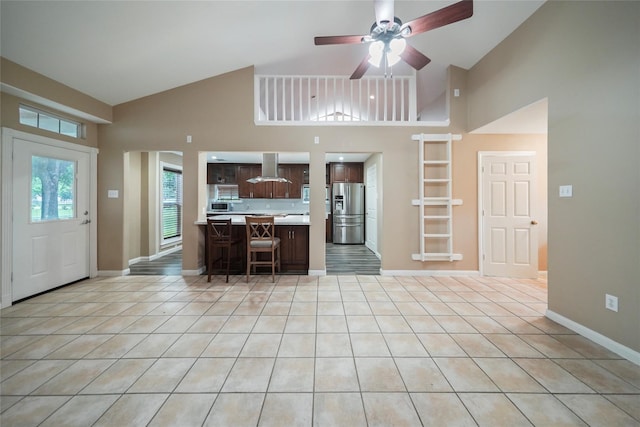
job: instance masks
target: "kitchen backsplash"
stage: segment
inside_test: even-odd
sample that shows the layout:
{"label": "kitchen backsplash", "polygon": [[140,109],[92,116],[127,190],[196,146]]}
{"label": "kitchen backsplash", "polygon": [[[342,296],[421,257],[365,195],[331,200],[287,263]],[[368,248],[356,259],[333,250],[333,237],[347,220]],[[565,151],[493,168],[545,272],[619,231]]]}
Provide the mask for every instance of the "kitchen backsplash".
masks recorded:
{"label": "kitchen backsplash", "polygon": [[309,212],[309,204],[302,203],[302,200],[292,199],[243,199],[241,203],[233,203],[233,211],[240,212],[259,212],[263,211],[268,212],[297,213],[302,214]]}
{"label": "kitchen backsplash", "polygon": [[[302,199],[242,199],[238,202],[231,202],[232,208],[232,212],[251,212],[280,213],[305,214],[309,212],[309,203],[303,203]],[[210,201],[213,197],[213,186],[210,186]],[[330,204],[326,203],[328,213],[330,209]]]}

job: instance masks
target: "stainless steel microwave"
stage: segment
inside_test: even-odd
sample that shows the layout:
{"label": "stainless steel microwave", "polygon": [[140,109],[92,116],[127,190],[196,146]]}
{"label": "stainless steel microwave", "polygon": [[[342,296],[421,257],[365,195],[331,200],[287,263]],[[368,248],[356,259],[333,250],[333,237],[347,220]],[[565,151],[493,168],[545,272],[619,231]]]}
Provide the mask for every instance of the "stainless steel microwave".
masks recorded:
{"label": "stainless steel microwave", "polygon": [[211,202],[210,207],[210,211],[213,212],[227,212],[231,211],[231,203],[227,202],[219,201],[214,201],[216,202]]}

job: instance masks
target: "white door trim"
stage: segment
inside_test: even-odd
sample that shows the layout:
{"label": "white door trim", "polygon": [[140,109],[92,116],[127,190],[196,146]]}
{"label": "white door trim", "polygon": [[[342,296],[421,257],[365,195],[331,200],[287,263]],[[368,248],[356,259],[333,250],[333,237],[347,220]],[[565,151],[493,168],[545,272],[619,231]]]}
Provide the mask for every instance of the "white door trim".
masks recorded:
{"label": "white door trim", "polygon": [[538,154],[534,151],[479,151],[478,154],[477,173],[478,193],[477,205],[478,231],[478,263],[480,276],[484,276],[484,264],[482,259],[484,246],[484,221],[482,213],[482,206],[484,194],[483,191],[484,182],[483,181],[482,166],[484,158],[490,156],[535,156]]}
{"label": "white door trim", "polygon": [[12,253],[13,237],[13,222],[12,218],[13,206],[13,149],[14,139],[20,139],[64,149],[73,150],[89,154],[90,158],[89,182],[91,222],[89,226],[89,269],[90,277],[95,277],[97,273],[97,156],[99,149],[67,142],[4,127],[2,127],[2,145],[0,151],[2,166],[2,183],[0,199],[2,204],[1,211],[2,218],[1,231],[2,238],[1,245],[2,256],[1,258],[2,276],[0,309],[12,305],[12,281],[13,259]]}

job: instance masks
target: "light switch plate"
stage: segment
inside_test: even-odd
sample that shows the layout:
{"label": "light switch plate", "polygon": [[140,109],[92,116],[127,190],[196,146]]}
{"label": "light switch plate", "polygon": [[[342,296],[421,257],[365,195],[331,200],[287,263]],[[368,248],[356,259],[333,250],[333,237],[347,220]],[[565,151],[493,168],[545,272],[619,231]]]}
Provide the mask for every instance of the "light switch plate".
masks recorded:
{"label": "light switch plate", "polygon": [[572,197],[572,185],[560,185],[559,188],[559,197]]}
{"label": "light switch plate", "polygon": [[108,190],[108,198],[118,198],[119,196],[119,191],[117,190]]}

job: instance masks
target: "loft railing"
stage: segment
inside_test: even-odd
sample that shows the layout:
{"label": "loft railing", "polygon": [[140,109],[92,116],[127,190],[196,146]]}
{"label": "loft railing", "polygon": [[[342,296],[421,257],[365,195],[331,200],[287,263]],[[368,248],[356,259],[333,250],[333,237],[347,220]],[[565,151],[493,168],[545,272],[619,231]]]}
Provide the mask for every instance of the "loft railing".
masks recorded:
{"label": "loft railing", "polygon": [[414,76],[395,76],[391,78],[377,77],[365,77],[356,81],[343,76],[282,76],[256,75],[254,80],[255,108],[254,115],[256,124],[261,125],[382,125],[387,124],[398,125],[415,123],[417,119],[416,92],[416,81]]}

